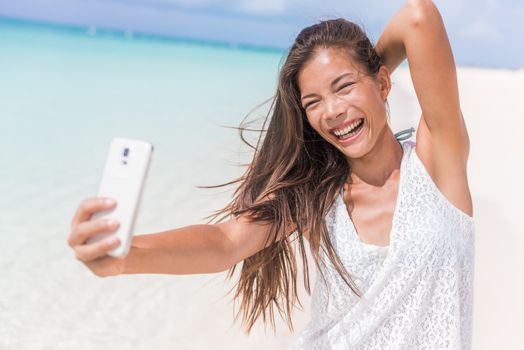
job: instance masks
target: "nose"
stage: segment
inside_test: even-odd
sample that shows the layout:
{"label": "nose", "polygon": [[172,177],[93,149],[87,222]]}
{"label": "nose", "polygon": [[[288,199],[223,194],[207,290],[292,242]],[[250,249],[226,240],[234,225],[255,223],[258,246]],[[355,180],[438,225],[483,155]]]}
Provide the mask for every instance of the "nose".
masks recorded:
{"label": "nose", "polygon": [[326,118],[335,120],[341,116],[345,113],[345,109],[343,101],[340,97],[339,97],[335,95],[334,96],[330,96],[326,98],[326,103],[325,101],[326,109]]}

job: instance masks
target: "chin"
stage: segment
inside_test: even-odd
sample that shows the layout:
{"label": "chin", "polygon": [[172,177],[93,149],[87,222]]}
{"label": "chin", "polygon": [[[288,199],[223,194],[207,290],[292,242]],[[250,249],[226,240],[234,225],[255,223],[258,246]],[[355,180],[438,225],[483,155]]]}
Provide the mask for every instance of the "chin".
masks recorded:
{"label": "chin", "polygon": [[353,149],[349,150],[345,149],[342,149],[342,153],[346,156],[347,159],[352,160],[361,158],[367,154],[368,152],[358,147],[358,149]]}

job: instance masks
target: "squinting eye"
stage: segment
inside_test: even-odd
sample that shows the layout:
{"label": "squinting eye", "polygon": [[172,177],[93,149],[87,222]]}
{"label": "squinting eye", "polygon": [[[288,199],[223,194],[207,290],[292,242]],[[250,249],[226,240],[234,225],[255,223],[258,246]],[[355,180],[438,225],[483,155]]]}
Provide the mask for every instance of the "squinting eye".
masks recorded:
{"label": "squinting eye", "polygon": [[307,104],[304,106],[304,110],[305,110],[309,107],[317,103],[319,101],[314,101],[312,102],[311,102]]}
{"label": "squinting eye", "polygon": [[341,86],[338,90],[339,91],[346,88],[347,87],[348,87],[354,84],[352,81],[351,83],[347,83]]}

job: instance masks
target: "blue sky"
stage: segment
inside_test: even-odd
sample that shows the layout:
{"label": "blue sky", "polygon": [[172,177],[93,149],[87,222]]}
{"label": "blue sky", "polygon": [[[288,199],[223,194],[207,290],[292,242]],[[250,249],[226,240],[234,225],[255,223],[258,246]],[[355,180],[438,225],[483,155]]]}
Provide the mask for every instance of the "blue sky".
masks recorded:
{"label": "blue sky", "polygon": [[[324,18],[345,17],[363,25],[372,39],[376,39],[391,16],[404,2],[396,0],[327,0],[323,1],[303,0],[103,0],[0,0],[0,16],[47,21],[58,23],[109,28],[139,32],[224,42],[281,48],[288,48],[301,28]],[[495,67],[518,68],[524,66],[524,1],[518,0],[436,0],[435,2],[441,11],[446,24],[457,62],[462,65],[474,65]]]}

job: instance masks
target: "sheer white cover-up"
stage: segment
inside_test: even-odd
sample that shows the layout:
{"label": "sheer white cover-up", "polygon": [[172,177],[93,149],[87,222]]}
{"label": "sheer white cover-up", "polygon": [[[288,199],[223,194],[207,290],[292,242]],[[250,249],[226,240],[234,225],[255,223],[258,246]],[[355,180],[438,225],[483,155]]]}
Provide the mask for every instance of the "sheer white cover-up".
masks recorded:
{"label": "sheer white cover-up", "polygon": [[415,152],[415,142],[405,140],[402,144],[403,154],[400,169],[399,187],[390,236],[390,246],[382,247],[366,244],[361,241],[347,212],[341,191],[326,218],[326,222],[334,247],[346,268],[364,294],[361,300],[349,289],[327,258],[323,257],[327,264],[323,271],[326,278],[325,283],[318,271],[311,301],[311,320],[289,349],[387,349],[471,349],[474,264],[474,222],[472,218],[451,204],[438,189]]}

